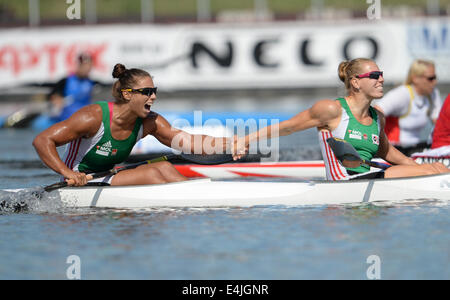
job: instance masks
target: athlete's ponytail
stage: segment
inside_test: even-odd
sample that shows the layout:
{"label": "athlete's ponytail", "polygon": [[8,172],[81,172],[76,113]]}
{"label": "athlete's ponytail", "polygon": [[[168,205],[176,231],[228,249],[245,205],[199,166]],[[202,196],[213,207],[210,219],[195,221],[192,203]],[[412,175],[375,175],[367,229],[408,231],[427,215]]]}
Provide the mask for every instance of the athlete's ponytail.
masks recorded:
{"label": "athlete's ponytail", "polygon": [[118,63],[118,64],[115,65],[113,69],[112,76],[114,78],[120,78],[120,76],[124,74],[127,69],[126,68],[123,64]]}
{"label": "athlete's ponytail", "polygon": [[359,58],[348,61],[344,61],[339,64],[338,71],[338,75],[341,81],[344,83],[347,90],[350,90],[351,88],[350,80],[356,75],[361,73],[361,64],[369,62],[373,62],[373,60],[365,58]]}

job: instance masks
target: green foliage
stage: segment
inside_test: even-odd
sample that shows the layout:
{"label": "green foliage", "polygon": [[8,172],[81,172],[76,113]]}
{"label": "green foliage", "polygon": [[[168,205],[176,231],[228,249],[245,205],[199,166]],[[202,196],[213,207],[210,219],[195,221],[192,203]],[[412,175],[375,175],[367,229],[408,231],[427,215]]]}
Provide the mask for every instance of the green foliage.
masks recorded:
{"label": "green foliage", "polygon": [[[97,0],[97,14],[99,19],[104,18],[118,18],[125,19],[131,16],[139,18],[141,14],[141,0]],[[153,2],[155,15],[163,17],[183,17],[196,15],[197,0],[149,0]],[[310,9],[312,0],[267,0],[268,8],[275,14],[295,14]],[[40,0],[40,4],[41,20],[54,19],[64,19],[66,14],[66,10],[69,5],[65,0]],[[15,19],[28,19],[28,0],[0,0],[0,14],[11,16]],[[238,10],[244,10],[251,11],[254,7],[254,0],[210,0],[210,7],[213,15],[225,10],[235,11]],[[350,9],[362,11],[367,9],[368,5],[366,0],[321,0],[326,8],[345,9]],[[392,8],[398,6],[404,6],[421,8],[426,12],[427,0],[381,0],[382,8]],[[441,9],[445,9],[450,6],[450,0],[440,0]],[[81,0],[82,15],[84,15],[84,4],[86,0]]]}

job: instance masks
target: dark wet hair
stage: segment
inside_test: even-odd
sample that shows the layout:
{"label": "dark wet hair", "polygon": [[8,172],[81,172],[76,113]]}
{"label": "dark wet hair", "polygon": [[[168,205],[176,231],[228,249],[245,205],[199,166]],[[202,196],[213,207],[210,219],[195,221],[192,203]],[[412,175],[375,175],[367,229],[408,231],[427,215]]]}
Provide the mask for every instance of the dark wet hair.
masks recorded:
{"label": "dark wet hair", "polygon": [[118,79],[113,85],[112,94],[115,99],[117,103],[125,103],[129,101],[123,98],[122,89],[126,89],[131,88],[135,85],[140,78],[145,77],[151,77],[149,73],[143,70],[134,68],[128,69],[122,64],[118,63],[113,67],[112,77]]}

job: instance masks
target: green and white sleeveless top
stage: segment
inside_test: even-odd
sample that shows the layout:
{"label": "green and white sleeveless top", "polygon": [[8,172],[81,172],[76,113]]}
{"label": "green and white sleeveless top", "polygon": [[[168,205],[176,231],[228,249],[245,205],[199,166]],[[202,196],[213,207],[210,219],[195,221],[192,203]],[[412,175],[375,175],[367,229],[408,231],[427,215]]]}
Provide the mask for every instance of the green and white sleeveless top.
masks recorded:
{"label": "green and white sleeveless top", "polygon": [[68,167],[73,170],[86,173],[106,171],[113,168],[115,164],[121,163],[127,159],[132,149],[138,140],[142,138],[143,132],[142,119],[138,118],[136,122],[133,130],[129,137],[123,140],[117,140],[112,137],[111,132],[111,123],[113,112],[113,102],[97,102],[96,104],[100,105],[102,109],[102,122],[96,134],[90,138],[80,138],[71,142],[67,147],[63,160]]}
{"label": "green and white sleeveless top", "polygon": [[358,122],[356,118],[353,115],[345,99],[340,97],[338,100],[342,107],[342,111],[341,120],[337,128],[331,132],[326,130],[319,131],[319,142],[326,169],[327,180],[348,180],[350,175],[348,171],[351,171],[357,173],[364,173],[370,171],[370,166],[363,165],[357,168],[346,168],[339,164],[339,163],[333,152],[327,143],[326,140],[331,137],[335,137],[343,139],[352,145],[363,159],[370,160],[374,157],[378,150],[379,146],[380,122],[377,114],[374,108],[370,106],[369,110],[373,120],[370,125],[364,125]]}

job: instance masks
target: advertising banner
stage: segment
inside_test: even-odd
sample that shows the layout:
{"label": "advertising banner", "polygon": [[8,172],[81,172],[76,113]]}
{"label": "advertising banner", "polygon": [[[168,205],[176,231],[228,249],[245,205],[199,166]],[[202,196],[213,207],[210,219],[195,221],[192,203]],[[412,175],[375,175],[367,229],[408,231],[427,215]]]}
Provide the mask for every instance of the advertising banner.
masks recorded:
{"label": "advertising banner", "polygon": [[94,59],[93,77],[103,83],[111,83],[113,79],[111,74],[114,64],[121,62],[128,67],[144,68],[151,73],[157,86],[166,90],[212,90],[258,88],[291,88],[340,86],[336,68],[341,61],[358,57],[373,58],[385,73],[385,81],[396,85],[405,79],[409,65],[414,58],[427,58],[435,61],[440,82],[450,83],[450,20],[437,18],[401,21],[389,20],[368,21],[343,21],[331,23],[304,22],[237,24],[117,25],[101,26],[80,26],[33,29],[8,29],[0,31],[0,89],[29,84],[51,83],[74,71],[77,55],[81,52],[90,52]]}

